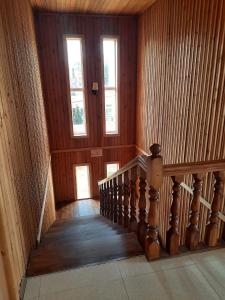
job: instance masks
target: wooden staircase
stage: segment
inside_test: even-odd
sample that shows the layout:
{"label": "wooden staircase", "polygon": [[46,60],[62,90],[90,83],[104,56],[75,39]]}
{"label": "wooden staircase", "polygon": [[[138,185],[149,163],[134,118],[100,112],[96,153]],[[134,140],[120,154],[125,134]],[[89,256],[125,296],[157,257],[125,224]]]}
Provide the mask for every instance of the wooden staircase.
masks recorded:
{"label": "wooden staircase", "polygon": [[[224,244],[225,234],[225,217],[224,212],[225,208],[224,189],[225,160],[168,165],[164,165],[161,153],[161,147],[158,143],[150,146],[151,156],[142,155],[135,158],[117,172],[110,177],[99,182],[100,196],[101,203],[100,208],[101,214],[112,221],[135,233],[145,252],[146,256],[149,260],[160,258],[165,251],[170,255],[177,255],[183,251],[184,247],[189,251],[210,247],[217,247]],[[208,202],[203,196],[203,192],[209,198]]]}
{"label": "wooden staircase", "polygon": [[[157,144],[150,146],[151,156],[142,155],[137,157],[111,176],[99,182],[100,198],[100,215],[77,218],[69,221],[57,222],[53,225],[37,249],[32,252],[27,272],[28,276],[40,275],[70,268],[75,268],[90,264],[94,264],[114,259],[118,259],[138,255],[145,253],[149,261],[170,255],[178,255],[184,252],[210,248],[224,246],[225,232],[225,212],[224,185],[225,160],[168,165],[164,165],[160,153],[161,147]],[[203,192],[211,198],[208,202],[203,196]]]}
{"label": "wooden staircase", "polygon": [[76,268],[92,264],[102,263],[111,260],[125,258],[143,254],[143,251],[134,233],[130,232],[116,224],[112,224],[109,220],[99,215],[95,215],[93,216],[81,217],[68,220],[58,221],[53,225],[45,236],[43,240],[36,249],[32,252],[27,271],[27,276],[35,276],[59,271],[71,268]]}

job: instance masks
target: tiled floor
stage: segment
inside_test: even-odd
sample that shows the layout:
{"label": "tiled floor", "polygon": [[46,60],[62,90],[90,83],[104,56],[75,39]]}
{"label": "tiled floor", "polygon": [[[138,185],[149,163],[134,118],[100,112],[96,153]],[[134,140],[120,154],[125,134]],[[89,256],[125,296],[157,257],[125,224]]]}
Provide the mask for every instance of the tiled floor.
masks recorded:
{"label": "tiled floor", "polygon": [[225,249],[221,249],[208,252],[196,253],[184,256],[180,256],[176,258],[164,259],[149,263],[146,260],[144,256],[132,258],[126,260],[116,261],[96,266],[92,266],[28,279],[24,300],[83,300],[121,300],[125,299],[140,300],[150,299],[154,300],[158,299],[201,300],[225,299]]}

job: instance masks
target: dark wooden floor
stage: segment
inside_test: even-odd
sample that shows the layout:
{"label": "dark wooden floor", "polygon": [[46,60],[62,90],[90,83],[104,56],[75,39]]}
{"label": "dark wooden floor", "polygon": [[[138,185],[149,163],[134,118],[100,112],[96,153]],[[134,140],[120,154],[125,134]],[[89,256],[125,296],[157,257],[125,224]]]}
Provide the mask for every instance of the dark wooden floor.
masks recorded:
{"label": "dark wooden floor", "polygon": [[143,254],[143,251],[138,242],[135,234],[129,233],[124,229],[115,224],[98,214],[99,210],[99,204],[93,200],[82,200],[72,205],[64,207],[57,214],[58,218],[56,222],[50,229],[37,249],[32,252],[27,271],[27,276],[34,276],[58,271],[67,269],[80,267],[85,265],[101,263],[114,259],[118,259]]}
{"label": "dark wooden floor", "polygon": [[86,200],[81,200],[73,202],[74,203],[66,204],[64,203],[57,207],[57,220],[66,220],[75,218],[80,217],[95,215],[99,214],[100,207],[99,200],[88,199]]}

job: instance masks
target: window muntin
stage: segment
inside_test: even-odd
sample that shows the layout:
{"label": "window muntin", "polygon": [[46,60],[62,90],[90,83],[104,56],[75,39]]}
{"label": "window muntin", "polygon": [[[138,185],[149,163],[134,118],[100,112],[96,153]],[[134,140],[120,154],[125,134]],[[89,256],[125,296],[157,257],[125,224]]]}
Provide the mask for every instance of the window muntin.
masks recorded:
{"label": "window muntin", "polygon": [[106,176],[109,177],[113,174],[119,170],[119,163],[107,163],[106,166]]}
{"label": "window muntin", "polygon": [[67,54],[68,62],[69,76],[70,96],[71,102],[72,126],[73,136],[86,136],[87,134],[86,118],[85,95],[84,79],[83,68],[83,61],[82,40],[80,37],[66,37]]}
{"label": "window muntin", "polygon": [[104,69],[103,67],[104,73],[104,104],[105,118],[104,122],[105,126],[105,132],[107,135],[114,134],[118,134],[119,131],[118,126],[118,38],[113,38],[103,37],[103,63]]}
{"label": "window muntin", "polygon": [[78,165],[80,166],[75,166],[76,187],[77,199],[84,199],[89,198],[91,197],[90,192],[90,174],[89,165]]}

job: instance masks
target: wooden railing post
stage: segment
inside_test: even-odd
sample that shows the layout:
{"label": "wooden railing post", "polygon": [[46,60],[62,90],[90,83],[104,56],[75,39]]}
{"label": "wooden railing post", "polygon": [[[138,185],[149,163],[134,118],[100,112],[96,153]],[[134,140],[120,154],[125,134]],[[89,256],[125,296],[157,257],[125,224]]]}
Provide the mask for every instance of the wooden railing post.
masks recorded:
{"label": "wooden railing post", "polygon": [[158,258],[160,255],[160,247],[158,235],[159,219],[158,204],[159,206],[159,188],[161,187],[163,179],[163,170],[162,157],[160,156],[161,148],[160,144],[153,144],[150,148],[152,155],[148,158],[147,163],[147,180],[149,187],[149,198],[150,206],[148,216],[148,221],[147,234],[145,242],[145,250],[147,258],[150,260]]}
{"label": "wooden railing post", "polygon": [[203,175],[201,174],[193,174],[194,181],[194,185],[193,197],[191,205],[191,210],[190,223],[188,227],[187,226],[186,237],[186,242],[185,240],[186,247],[192,250],[196,249],[198,247],[199,239],[199,228],[198,221],[199,223],[200,204],[200,200],[202,191]]}
{"label": "wooden railing post", "polygon": [[129,175],[127,170],[124,174],[124,203],[123,201],[124,208],[123,213],[124,211],[124,219],[123,223],[125,228],[128,228],[129,224],[129,199],[130,195],[129,182]]}
{"label": "wooden railing post", "polygon": [[122,195],[123,191],[122,180],[122,174],[118,176],[118,224],[121,225],[122,225],[123,221],[122,208]]}
{"label": "wooden railing post", "polygon": [[173,195],[172,193],[173,200],[172,198],[171,213],[170,223],[171,227],[167,232],[166,241],[166,247],[168,252],[172,255],[178,254],[179,244],[179,232],[178,228],[179,224],[180,202],[180,198],[181,184],[184,180],[184,176],[172,176],[173,186]]}
{"label": "wooden railing post", "polygon": [[104,212],[103,205],[104,205],[103,202],[104,201],[103,194],[103,185],[100,185],[99,189],[100,199],[100,214],[103,215],[103,210]]}
{"label": "wooden railing post", "polygon": [[109,195],[110,211],[110,220],[113,220],[114,218],[114,205],[113,190],[113,183],[111,179],[109,182],[108,180],[108,187],[109,185],[108,191]]}
{"label": "wooden railing post", "polygon": [[118,220],[117,210],[118,202],[118,197],[117,199],[118,191],[117,183],[117,179],[116,177],[112,179],[113,183],[112,193],[113,201],[113,211],[114,219],[113,217],[115,224]]}
{"label": "wooden railing post", "polygon": [[101,206],[103,206],[102,211],[102,215],[105,216],[106,216],[106,196],[105,183],[103,183],[102,186],[102,196],[103,200],[102,198],[103,205]]}
{"label": "wooden railing post", "polygon": [[110,190],[109,181],[107,181],[106,184],[106,196],[107,206],[107,210],[106,214],[108,218],[110,218],[111,212],[111,203],[110,194]]}
{"label": "wooden railing post", "polygon": [[139,214],[138,233],[138,238],[141,244],[144,246],[145,242],[147,226],[146,219],[146,174],[140,167],[139,182],[139,190],[140,194],[139,201]]}
{"label": "wooden railing post", "polygon": [[137,171],[137,167],[133,167],[131,170],[130,177],[130,219],[129,230],[133,232],[137,232],[137,227],[136,210],[136,187]]}
{"label": "wooden railing post", "polygon": [[209,222],[206,227],[205,238],[205,242],[207,246],[212,247],[217,245],[218,238],[218,234],[219,222],[218,215],[221,208],[222,196],[223,190],[224,172],[214,172],[215,179],[216,181],[214,187],[214,196],[211,208],[211,216],[210,214]]}

